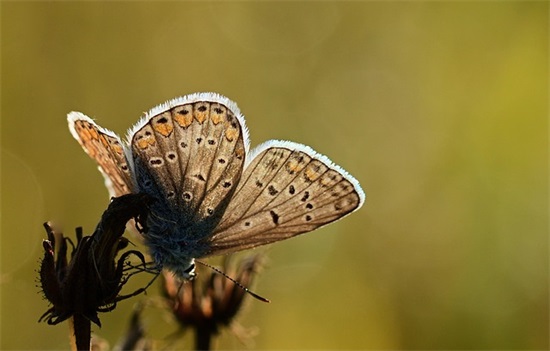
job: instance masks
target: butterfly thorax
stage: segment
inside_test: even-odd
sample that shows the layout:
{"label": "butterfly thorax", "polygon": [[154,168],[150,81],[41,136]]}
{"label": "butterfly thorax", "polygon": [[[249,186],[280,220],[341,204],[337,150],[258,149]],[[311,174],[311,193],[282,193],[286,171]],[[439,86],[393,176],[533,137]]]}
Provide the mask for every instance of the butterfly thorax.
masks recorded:
{"label": "butterfly thorax", "polygon": [[177,277],[184,279],[191,279],[194,275],[194,258],[203,257],[207,251],[203,237],[209,235],[209,232],[203,233],[199,232],[201,228],[191,224],[175,212],[167,211],[166,204],[151,205],[149,216],[147,220],[147,230],[143,235],[145,243],[148,248],[151,255],[158,268],[163,268],[174,272]]}

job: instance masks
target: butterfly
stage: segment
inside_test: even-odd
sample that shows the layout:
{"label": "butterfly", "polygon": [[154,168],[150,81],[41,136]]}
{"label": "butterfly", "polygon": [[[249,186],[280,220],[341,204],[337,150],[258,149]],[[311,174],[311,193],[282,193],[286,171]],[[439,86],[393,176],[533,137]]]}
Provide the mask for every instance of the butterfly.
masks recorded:
{"label": "butterfly", "polygon": [[143,239],[158,269],[168,269],[181,279],[192,279],[195,274],[195,259],[209,256],[226,254],[286,239],[307,232],[334,221],[360,208],[365,200],[365,194],[356,179],[325,156],[304,145],[288,141],[270,140],[249,151],[249,134],[244,117],[234,102],[216,93],[196,93],[171,100],[152,109],[129,130],[125,141],[114,133],[97,125],[92,119],[79,112],[71,112],[68,116],[69,129],[88,155],[97,162],[111,196],[116,197],[130,193],[145,193],[156,199],[150,207]]}

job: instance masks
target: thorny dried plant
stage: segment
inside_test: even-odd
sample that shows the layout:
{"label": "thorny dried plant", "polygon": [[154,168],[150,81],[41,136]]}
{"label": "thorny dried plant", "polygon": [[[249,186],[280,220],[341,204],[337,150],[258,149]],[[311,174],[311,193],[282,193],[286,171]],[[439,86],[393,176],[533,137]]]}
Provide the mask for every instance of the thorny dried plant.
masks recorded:
{"label": "thorny dried plant", "polygon": [[[48,239],[43,241],[44,253],[40,269],[40,282],[44,296],[53,305],[38,319],[53,325],[69,319],[74,332],[73,349],[89,350],[91,322],[101,326],[98,313],[112,311],[118,302],[143,292],[145,287],[127,295],[120,295],[121,290],[131,276],[140,271],[125,265],[128,256],[135,255],[145,265],[145,258],[141,252],[134,250],[126,251],[116,258],[129,244],[128,239],[122,237],[127,222],[132,219],[142,225],[146,220],[148,206],[152,200],[149,196],[142,194],[130,194],[113,199],[93,234],[89,236],[83,236],[81,228],[77,229],[77,243],[75,247],[71,240],[60,233],[56,235],[49,224],[45,223]],[[67,255],[69,244],[74,247],[69,259]]]}

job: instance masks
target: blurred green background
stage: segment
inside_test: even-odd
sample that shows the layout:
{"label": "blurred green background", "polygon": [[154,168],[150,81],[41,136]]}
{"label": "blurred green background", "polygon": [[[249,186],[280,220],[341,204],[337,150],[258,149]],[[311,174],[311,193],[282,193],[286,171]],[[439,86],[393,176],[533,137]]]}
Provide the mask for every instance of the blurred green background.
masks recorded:
{"label": "blurred green background", "polygon": [[[52,220],[71,236],[76,225],[91,233],[109,200],[99,171],[68,132],[65,115],[78,109],[121,135],[148,109],[168,99],[197,91],[216,91],[236,101],[247,118],[253,146],[272,138],[293,140],[312,146],[357,177],[368,195],[364,208],[343,220],[307,235],[271,246],[268,261],[253,290],[273,300],[270,305],[250,300],[238,321],[245,328],[258,327],[255,349],[543,349],[549,348],[548,245],[548,2],[505,2],[113,2],[1,2],[1,349],[68,349],[67,325],[49,326],[36,320],[48,307],[36,286],[44,221]],[[93,329],[113,345],[126,328],[129,311],[139,298],[121,303],[115,312],[100,315],[104,327]],[[171,330],[163,319],[144,317],[154,337],[161,338]],[[244,347],[229,333],[224,333],[217,347],[229,350]]]}

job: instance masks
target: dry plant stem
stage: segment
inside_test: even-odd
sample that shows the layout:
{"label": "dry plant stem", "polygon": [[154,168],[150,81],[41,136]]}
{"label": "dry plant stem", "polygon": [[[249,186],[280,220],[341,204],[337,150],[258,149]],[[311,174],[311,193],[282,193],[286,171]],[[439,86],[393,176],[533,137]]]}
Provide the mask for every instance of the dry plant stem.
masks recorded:
{"label": "dry plant stem", "polygon": [[87,319],[81,315],[75,314],[69,321],[71,332],[71,350],[76,351],[89,351],[91,343],[91,322]]}
{"label": "dry plant stem", "polygon": [[74,329],[74,324],[72,316],[68,321],[69,327],[69,332],[70,346],[70,350],[73,351],[77,351],[76,340]]}
{"label": "dry plant stem", "polygon": [[215,335],[215,330],[214,330],[208,326],[197,326],[195,330],[195,350],[199,350],[203,351],[211,349],[211,344],[212,340]]}

